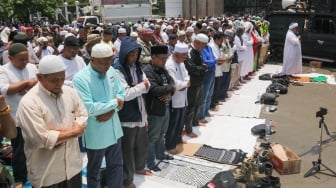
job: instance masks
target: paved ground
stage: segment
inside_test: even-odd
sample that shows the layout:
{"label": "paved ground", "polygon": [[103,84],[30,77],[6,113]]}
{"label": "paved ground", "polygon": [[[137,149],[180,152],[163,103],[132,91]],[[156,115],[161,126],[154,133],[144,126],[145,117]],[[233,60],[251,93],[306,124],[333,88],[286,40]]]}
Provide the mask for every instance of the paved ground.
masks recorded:
{"label": "paved ground", "polygon": [[[281,180],[282,188],[331,188],[336,187],[336,178],[322,173],[316,173],[312,176],[305,178],[303,176],[312,166],[311,162],[317,160],[319,148],[317,144],[320,137],[319,118],[315,117],[317,111],[319,111],[320,107],[324,107],[328,109],[328,112],[325,116],[325,122],[331,134],[336,134],[336,86],[327,84],[304,84],[304,86],[290,86],[287,95],[281,95],[278,99],[278,110],[270,114],[261,113],[260,118],[271,119],[273,120],[277,133],[271,138],[272,142],[276,142],[288,147],[297,153],[301,158],[301,171],[299,174],[289,175],[284,175],[280,176]],[[335,171],[336,171],[336,136],[327,136],[325,131],[323,131],[323,139],[322,162]],[[332,68],[323,68],[321,69],[316,69],[316,72],[328,74],[334,73]],[[320,172],[331,174],[322,167]],[[308,72],[312,69],[305,67],[303,72]],[[279,176],[279,175],[275,170],[273,174]]]}

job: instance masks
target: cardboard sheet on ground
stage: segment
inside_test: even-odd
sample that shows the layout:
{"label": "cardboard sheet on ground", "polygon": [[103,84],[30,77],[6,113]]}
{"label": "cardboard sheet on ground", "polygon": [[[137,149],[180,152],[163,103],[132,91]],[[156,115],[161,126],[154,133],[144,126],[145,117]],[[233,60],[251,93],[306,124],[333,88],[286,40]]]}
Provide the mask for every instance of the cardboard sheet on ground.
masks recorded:
{"label": "cardboard sheet on ground", "polygon": [[206,144],[216,148],[229,149],[241,149],[249,154],[252,154],[254,150],[253,148],[256,142],[257,137],[251,134],[251,128],[258,124],[265,123],[264,119],[247,118],[243,118],[226,116],[214,116],[210,121],[207,126],[195,127],[193,128],[194,132],[199,136],[192,139],[186,136],[182,137],[190,143]]}
{"label": "cardboard sheet on ground", "polygon": [[198,148],[201,148],[203,144],[193,143],[186,143],[188,144],[183,144],[183,149],[181,153],[180,154],[180,155],[184,155],[193,157],[195,153],[200,149]]}

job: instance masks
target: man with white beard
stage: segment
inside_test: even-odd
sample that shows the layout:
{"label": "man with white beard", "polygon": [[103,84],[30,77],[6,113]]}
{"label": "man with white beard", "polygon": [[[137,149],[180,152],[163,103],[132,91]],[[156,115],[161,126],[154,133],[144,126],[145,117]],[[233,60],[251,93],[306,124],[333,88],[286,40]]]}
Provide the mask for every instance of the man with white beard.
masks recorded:
{"label": "man with white beard", "polygon": [[289,29],[286,35],[284,50],[283,61],[282,75],[289,75],[302,73],[302,62],[301,41],[301,37],[296,35],[298,31],[298,23],[292,23],[290,24]]}

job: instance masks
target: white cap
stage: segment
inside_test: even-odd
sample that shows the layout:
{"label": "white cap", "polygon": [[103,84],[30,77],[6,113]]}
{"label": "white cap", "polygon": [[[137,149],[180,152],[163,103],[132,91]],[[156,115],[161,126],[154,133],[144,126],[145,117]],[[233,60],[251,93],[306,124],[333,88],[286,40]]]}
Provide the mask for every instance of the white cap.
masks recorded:
{"label": "white cap", "polygon": [[39,63],[39,69],[38,67],[39,73],[44,74],[50,74],[59,72],[67,70],[66,69],[66,67],[62,60],[57,56],[55,55],[47,55],[42,58]]}
{"label": "white cap", "polygon": [[206,27],[208,25],[206,23],[202,23],[202,27]]}
{"label": "white cap", "polygon": [[40,37],[39,39],[38,37],[38,42],[48,42],[48,39],[45,37]]}
{"label": "white cap", "polygon": [[108,45],[106,44],[101,43],[94,45],[91,52],[91,57],[100,58],[110,57],[113,56],[112,48]]}
{"label": "white cap", "polygon": [[132,37],[138,37],[138,33],[136,32],[131,32],[130,35]]}
{"label": "white cap", "polygon": [[174,50],[174,54],[175,52],[178,53],[188,53],[188,45],[184,43],[177,43],[175,46]]}
{"label": "white cap", "polygon": [[198,33],[200,34],[197,34],[194,40],[198,41],[202,43],[208,43],[209,41],[209,40],[208,36],[202,33]]}
{"label": "white cap", "polygon": [[126,29],[124,28],[119,28],[118,31],[118,33],[126,33]]}
{"label": "white cap", "polygon": [[70,36],[77,37],[72,33],[68,33],[65,35],[65,39],[66,38]]}
{"label": "white cap", "polygon": [[298,23],[294,22],[289,25],[289,29],[292,29],[298,27]]}
{"label": "white cap", "polygon": [[190,28],[189,26],[186,30],[186,32],[194,32],[194,28],[190,26]]}
{"label": "white cap", "polygon": [[173,26],[169,25],[166,27],[166,30],[173,30]]}
{"label": "white cap", "polygon": [[59,32],[61,33],[58,35],[63,36],[64,36],[68,34],[68,31],[63,30]]}
{"label": "white cap", "polygon": [[186,35],[186,32],[182,30],[180,30],[179,32],[178,30],[177,36],[181,36]]}

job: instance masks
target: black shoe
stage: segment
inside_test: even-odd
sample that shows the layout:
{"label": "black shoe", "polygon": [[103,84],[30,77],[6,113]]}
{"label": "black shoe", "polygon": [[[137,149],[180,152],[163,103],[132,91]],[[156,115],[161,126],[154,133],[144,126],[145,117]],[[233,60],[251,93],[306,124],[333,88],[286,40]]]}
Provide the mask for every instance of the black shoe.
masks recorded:
{"label": "black shoe", "polygon": [[279,177],[269,176],[267,177],[265,177],[263,178],[267,180],[265,181],[269,181],[270,179],[271,183],[272,188],[280,188],[281,187],[280,178]]}
{"label": "black shoe", "polygon": [[160,160],[174,160],[174,158],[172,156],[168,155],[164,155],[164,157],[162,158],[157,158]]}
{"label": "black shoe", "polygon": [[156,165],[153,167],[149,168],[150,170],[156,172],[161,171],[161,169]]}

